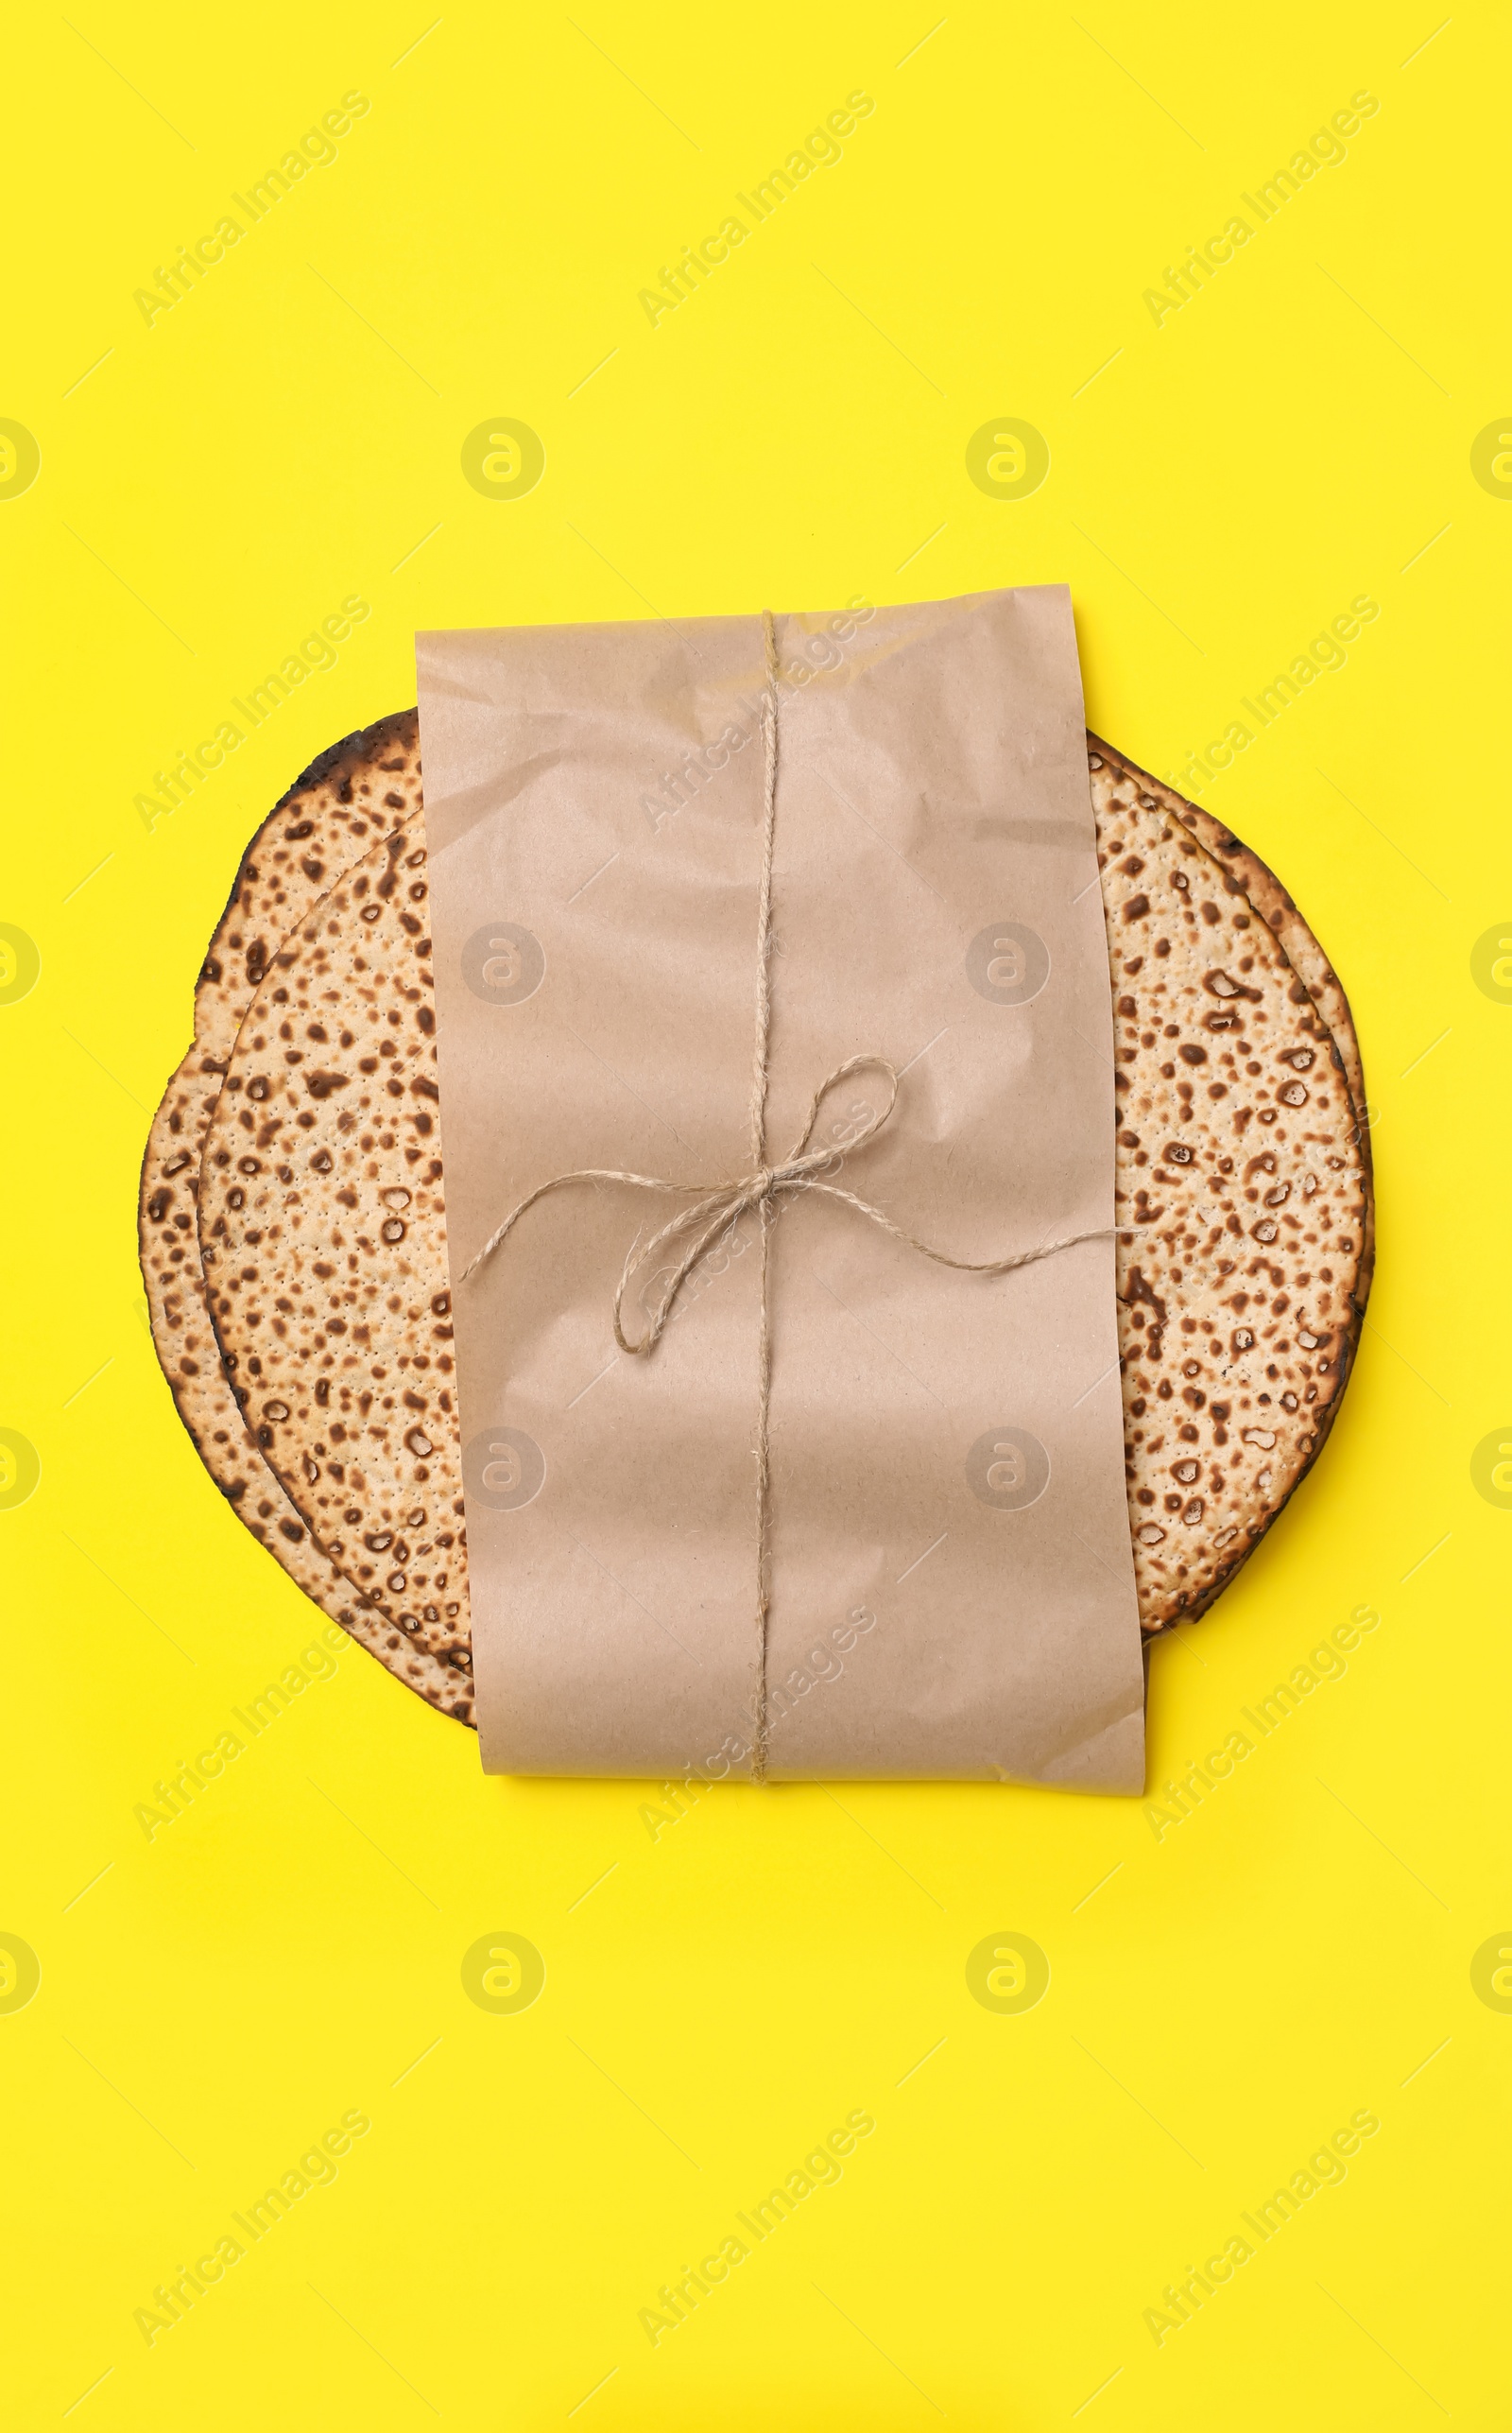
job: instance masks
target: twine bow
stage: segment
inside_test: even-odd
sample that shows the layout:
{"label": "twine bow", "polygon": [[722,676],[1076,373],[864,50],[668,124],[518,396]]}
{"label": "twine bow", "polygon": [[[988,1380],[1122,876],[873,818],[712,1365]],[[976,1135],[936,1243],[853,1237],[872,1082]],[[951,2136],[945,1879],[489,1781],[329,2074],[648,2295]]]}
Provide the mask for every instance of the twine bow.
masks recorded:
{"label": "twine bow", "polygon": [[[613,1333],[621,1351],[633,1356],[647,1355],[660,1340],[685,1284],[748,1211],[773,1209],[782,1194],[807,1192],[841,1202],[932,1261],[964,1272],[1005,1274],[1101,1234],[1080,1234],[995,1260],[974,1261],[955,1258],[901,1226],[878,1206],[820,1177],[842,1152],[848,1156],[864,1147],[885,1125],[896,1108],[900,1077],[890,1061],[876,1054],[859,1054],[837,1065],[815,1092],[802,1131],[784,1161],[724,1182],[684,1183],[617,1169],[580,1169],[551,1179],[516,1205],[464,1272],[464,1282],[493,1253],[530,1207],[554,1191],[576,1182],[613,1183],[696,1198],[696,1206],[679,1213],[645,1243],[637,1234],[625,1262],[612,1303]],[[809,1147],[822,1104],[832,1089],[855,1073],[870,1067],[886,1075],[887,1098],[844,1144]],[[639,1276],[679,1236],[683,1243],[639,1338],[626,1335],[624,1305]]]}
{"label": "twine bow", "polygon": [[[900,1076],[888,1060],[875,1053],[853,1056],[835,1067],[815,1092],[803,1130],[785,1161],[766,1164],[765,1120],[771,1018],[772,885],[778,764],[779,661],[772,614],[763,612],[766,682],[763,713],[765,755],[764,834],[757,933],[756,1018],[749,1115],[750,1166],[747,1173],[724,1182],[684,1183],[617,1169],[579,1169],[552,1178],[519,1201],[462,1273],[464,1284],[492,1256],[525,1213],[545,1196],[574,1183],[609,1183],[693,1198],[696,1204],[678,1214],[644,1245],[638,1233],[627,1256],[612,1303],[614,1336],[622,1353],[647,1356],[659,1342],[685,1284],[747,1211],[759,1212],[760,1319],[756,1441],[757,1679],[752,1780],[765,1781],[767,1734],[765,1665],[769,1617],[770,1395],[769,1241],[776,1212],[784,1195],[808,1192],[839,1201],[935,1263],[968,1273],[1004,1275],[1083,1243],[1139,1228],[1101,1228],[992,1260],[962,1260],[923,1241],[868,1200],[819,1177],[838,1150],[808,1146],[829,1090],[857,1071],[870,1068],[887,1076],[888,1098],[843,1146],[848,1155],[865,1147],[884,1129],[897,1105]],[[633,1340],[624,1331],[624,1303],[635,1281],[662,1250],[677,1241],[682,1246],[643,1333]]]}

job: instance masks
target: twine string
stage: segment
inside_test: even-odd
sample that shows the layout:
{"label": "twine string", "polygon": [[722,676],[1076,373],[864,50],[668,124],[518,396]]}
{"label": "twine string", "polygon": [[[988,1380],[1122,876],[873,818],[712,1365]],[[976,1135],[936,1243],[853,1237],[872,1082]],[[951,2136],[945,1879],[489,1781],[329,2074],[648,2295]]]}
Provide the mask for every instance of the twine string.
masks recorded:
{"label": "twine string", "polygon": [[[765,1783],[767,1747],[767,1650],[770,1606],[770,1459],[769,1428],[771,1364],[770,1308],[771,1230],[776,1208],[777,1177],[766,1165],[765,1139],[771,1016],[771,918],[779,752],[778,711],[780,668],[772,613],[763,610],[765,687],[763,705],[764,773],[763,853],[758,910],[755,1021],[750,1113],[750,1156],[759,1196],[759,1333],[755,1456],[756,1598],[756,1667],[752,1754],[752,1782]],[[823,1090],[816,1094],[807,1125],[787,1165],[807,1152]]]}
{"label": "twine string", "polygon": [[[662,1337],[684,1286],[750,1210],[758,1216],[760,1300],[755,1454],[757,1591],[757,1671],[752,1780],[765,1782],[767,1734],[766,1656],[770,1605],[770,1241],[776,1213],[784,1195],[808,1193],[840,1202],[923,1257],[962,1273],[1005,1275],[1082,1244],[1145,1228],[1119,1226],[1083,1232],[997,1259],[963,1260],[921,1239],[871,1202],[819,1177],[837,1154],[833,1147],[810,1147],[821,1108],[832,1088],[866,1068],[886,1076],[886,1100],[844,1145],[848,1156],[865,1147],[887,1124],[897,1105],[901,1075],[885,1057],[867,1052],[838,1063],[815,1091],[802,1130],[785,1160],[766,1164],[766,1102],[770,1069],[772,898],[779,754],[778,714],[780,670],[772,614],[763,612],[766,683],[763,711],[765,766],[763,842],[757,923],[754,1044],[749,1109],[749,1172],[720,1182],[681,1182],[620,1169],[579,1169],[552,1178],[520,1200],[463,1270],[465,1284],[491,1258],[528,1210],[554,1192],[577,1183],[613,1184],[694,1199],[646,1240],[638,1232],[626,1258],[612,1302],[613,1334],[620,1350],[630,1356],[649,1355]],[[638,1337],[625,1331],[625,1300],[660,1253],[675,1247],[674,1263]]]}

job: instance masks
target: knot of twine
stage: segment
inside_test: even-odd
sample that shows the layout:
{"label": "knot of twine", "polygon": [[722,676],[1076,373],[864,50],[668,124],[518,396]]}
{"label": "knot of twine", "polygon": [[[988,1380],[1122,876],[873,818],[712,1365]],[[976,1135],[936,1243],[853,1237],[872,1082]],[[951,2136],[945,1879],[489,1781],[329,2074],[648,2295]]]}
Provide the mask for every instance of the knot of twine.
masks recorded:
{"label": "knot of twine", "polygon": [[[680,1182],[619,1169],[580,1169],[553,1178],[516,1205],[464,1271],[464,1282],[491,1256],[530,1206],[556,1190],[576,1182],[612,1183],[695,1198],[696,1205],[680,1212],[644,1242],[638,1234],[628,1251],[612,1302],[613,1334],[621,1351],[635,1357],[649,1354],[662,1337],[684,1286],[748,1211],[760,1210],[765,1227],[782,1194],[806,1192],[842,1202],[906,1246],[938,1264],[971,1273],[1004,1274],[1101,1234],[1080,1234],[995,1260],[973,1261],[957,1258],[907,1231],[873,1203],[820,1176],[843,1153],[846,1157],[867,1146],[885,1127],[897,1105],[900,1077],[895,1067],[880,1054],[858,1054],[834,1068],[815,1092],[802,1130],[785,1160],[723,1182]],[[864,1068],[886,1076],[886,1098],[843,1144],[810,1147],[818,1113],[831,1089]],[[641,1334],[633,1338],[625,1332],[625,1305],[642,1273],[675,1242],[680,1246]]]}
{"label": "knot of twine", "polygon": [[[517,1203],[462,1273],[464,1284],[492,1256],[526,1212],[547,1195],[576,1182],[617,1184],[696,1199],[644,1244],[638,1233],[627,1253],[612,1303],[613,1336],[622,1353],[647,1356],[661,1339],[685,1284],[747,1211],[759,1212],[760,1317],[755,1456],[756,1482],[757,1664],[752,1779],[765,1782],[767,1734],[766,1654],[769,1623],[770,1392],[769,1242],[777,1209],[783,1195],[807,1191],[843,1203],[904,1245],[941,1266],[974,1274],[1004,1275],[1084,1243],[1139,1228],[1099,1228],[993,1260],[962,1260],[924,1241],[861,1197],[819,1178],[840,1150],[809,1147],[822,1103],[831,1090],[858,1070],[871,1069],[886,1075],[887,1099],[842,1147],[848,1155],[870,1143],[887,1123],[897,1104],[901,1076],[888,1060],[877,1054],[857,1054],[836,1066],[815,1092],[804,1126],[786,1160],[768,1165],[765,1136],[771,1019],[772,888],[778,765],[779,664],[773,617],[763,612],[766,682],[763,710],[765,762],[763,854],[758,911],[754,1050],[749,1110],[750,1170],[726,1182],[686,1183],[617,1169],[579,1169],[552,1178]],[[625,1301],[636,1280],[663,1249],[680,1243],[679,1253],[642,1334],[632,1340],[624,1330]]]}

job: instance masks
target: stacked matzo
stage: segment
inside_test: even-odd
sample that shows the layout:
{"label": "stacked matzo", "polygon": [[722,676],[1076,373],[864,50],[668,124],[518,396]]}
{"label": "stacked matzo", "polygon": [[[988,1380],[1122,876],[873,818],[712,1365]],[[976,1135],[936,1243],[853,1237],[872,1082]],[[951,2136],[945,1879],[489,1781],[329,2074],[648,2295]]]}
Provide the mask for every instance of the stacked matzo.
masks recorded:
{"label": "stacked matzo", "polygon": [[[207,1467],[240,1516],[314,1599],[434,1706],[472,1721],[471,1649],[417,718],[411,710],[345,740],[305,772],[249,845],[197,987],[195,1041],[155,1116],[142,1176],[142,1253],[155,1340],[182,1418]],[[1115,1009],[1118,1214],[1142,1231],[1119,1241],[1118,1287],[1130,1526],[1143,1626],[1151,1635],[1205,1611],[1272,1522],[1318,1451],[1336,1410],[1356,1343],[1371,1267],[1371,1191],[1360,1060],[1345,995],[1297,908],[1265,867],[1213,820],[1090,736],[1088,749]]]}

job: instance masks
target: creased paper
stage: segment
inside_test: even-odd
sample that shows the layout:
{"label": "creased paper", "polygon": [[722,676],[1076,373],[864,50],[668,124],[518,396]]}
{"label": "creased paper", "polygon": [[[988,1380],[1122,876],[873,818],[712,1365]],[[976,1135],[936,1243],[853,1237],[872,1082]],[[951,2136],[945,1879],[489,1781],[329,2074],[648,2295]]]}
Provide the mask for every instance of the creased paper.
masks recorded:
{"label": "creased paper", "polygon": [[[758,1327],[754,1216],[691,1279],[653,1355],[617,1353],[610,1310],[627,1249],[682,1204],[610,1185],[573,1185],[532,1209],[489,1265],[457,1281],[506,1213],[550,1177],[592,1165],[691,1182],[746,1172],[763,800],[763,626],[759,617],[421,634],[418,648],[445,1164],[481,1751],[489,1770],[589,1775],[748,1774],[759,1678],[753,1473]],[[879,1084],[857,1074],[824,1107],[835,1177],[931,1245],[977,1260],[1111,1225],[1114,1146],[1110,996],[1070,596],[1055,586],[827,616],[782,616],[768,1156],[796,1141],[816,1083],[850,1055],[883,1055],[903,1077],[892,1121],[848,1162]],[[1111,1239],[1085,1243],[1005,1278],[942,1269],[834,1202],[796,1193],[782,1200],[771,1235],[771,1609],[765,1665],[769,1779],[993,1778],[1137,1794],[1143,1786],[1143,1670],[1125,1492]]]}

